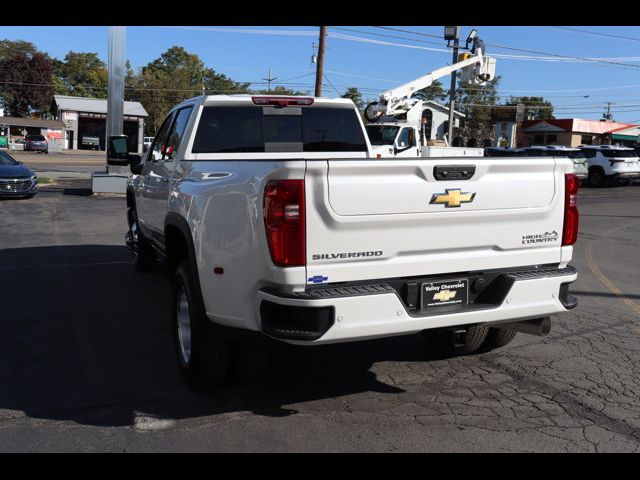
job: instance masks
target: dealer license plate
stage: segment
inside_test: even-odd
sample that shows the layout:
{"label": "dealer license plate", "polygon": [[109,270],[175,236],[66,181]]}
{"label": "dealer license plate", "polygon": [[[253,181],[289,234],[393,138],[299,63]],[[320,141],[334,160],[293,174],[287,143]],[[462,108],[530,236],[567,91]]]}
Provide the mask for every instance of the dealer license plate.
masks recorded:
{"label": "dealer license plate", "polygon": [[439,306],[468,305],[468,279],[456,279],[422,284],[422,309]]}

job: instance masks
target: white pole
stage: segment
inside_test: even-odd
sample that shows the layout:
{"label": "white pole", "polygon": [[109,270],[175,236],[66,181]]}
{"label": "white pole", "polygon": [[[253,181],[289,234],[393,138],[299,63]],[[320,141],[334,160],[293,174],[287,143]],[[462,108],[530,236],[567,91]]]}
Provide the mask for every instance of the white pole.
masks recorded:
{"label": "white pole", "polygon": [[[108,145],[109,137],[113,135],[121,135],[123,131],[124,90],[125,76],[125,49],[126,27],[122,26],[110,26],[109,31],[108,72],[108,97],[105,145]],[[123,167],[112,167],[114,173],[118,173]],[[110,166],[107,166],[107,171],[111,172]]]}

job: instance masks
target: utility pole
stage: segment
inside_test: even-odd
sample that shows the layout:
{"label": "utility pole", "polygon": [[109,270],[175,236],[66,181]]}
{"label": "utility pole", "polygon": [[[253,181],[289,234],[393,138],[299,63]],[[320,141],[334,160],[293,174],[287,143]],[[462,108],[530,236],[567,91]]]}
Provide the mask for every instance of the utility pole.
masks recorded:
{"label": "utility pole", "polygon": [[276,77],[272,77],[271,74],[271,68],[269,68],[269,73],[267,78],[264,78],[262,79],[268,82],[268,93],[272,92],[271,91],[271,82],[276,80],[278,78]]}
{"label": "utility pole", "polygon": [[[449,104],[449,112],[448,125],[447,140],[450,146],[452,146],[452,139],[454,119],[455,98],[457,82],[457,72],[455,71],[451,73],[450,95]],[[459,26],[445,26],[445,34],[444,38],[448,41],[448,46],[451,46],[449,42],[453,41],[453,48],[452,65],[456,63],[458,58],[459,36]]]}
{"label": "utility pole", "polygon": [[316,73],[315,92],[315,97],[322,97],[322,84],[324,76],[323,67],[324,69],[324,61],[325,43],[327,31],[326,30],[327,26],[320,26],[319,45]]}
{"label": "utility pole", "polygon": [[612,118],[612,116],[610,112],[610,109],[612,102],[610,101],[607,102],[607,112],[603,116],[605,120],[611,120]]}

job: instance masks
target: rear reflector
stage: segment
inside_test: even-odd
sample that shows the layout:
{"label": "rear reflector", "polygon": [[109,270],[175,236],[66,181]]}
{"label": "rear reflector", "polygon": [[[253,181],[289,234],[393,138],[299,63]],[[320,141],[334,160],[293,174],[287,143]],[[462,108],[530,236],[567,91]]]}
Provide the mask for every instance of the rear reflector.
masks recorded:
{"label": "rear reflector", "polygon": [[264,217],[267,240],[272,260],[276,265],[286,267],[306,265],[305,211],[304,180],[278,180],[271,181],[266,185],[264,193]]}
{"label": "rear reflector", "polygon": [[251,96],[252,100],[255,105],[260,105],[269,106],[267,105],[284,107],[287,106],[306,106],[314,104],[314,98],[308,97],[295,97],[273,96]]}
{"label": "rear reflector", "polygon": [[579,218],[579,213],[577,207],[577,196],[580,182],[577,176],[572,173],[565,174],[565,195],[564,218],[562,245],[572,245],[576,242],[578,234]]}

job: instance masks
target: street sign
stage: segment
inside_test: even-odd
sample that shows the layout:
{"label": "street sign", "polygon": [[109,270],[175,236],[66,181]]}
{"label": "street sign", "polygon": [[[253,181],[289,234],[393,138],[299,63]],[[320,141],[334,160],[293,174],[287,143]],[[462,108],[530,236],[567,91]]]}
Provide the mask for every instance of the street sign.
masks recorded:
{"label": "street sign", "polygon": [[520,122],[524,120],[524,113],[525,109],[523,104],[517,104],[516,109],[516,116],[515,120],[516,122]]}

